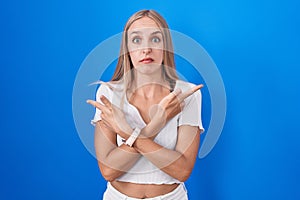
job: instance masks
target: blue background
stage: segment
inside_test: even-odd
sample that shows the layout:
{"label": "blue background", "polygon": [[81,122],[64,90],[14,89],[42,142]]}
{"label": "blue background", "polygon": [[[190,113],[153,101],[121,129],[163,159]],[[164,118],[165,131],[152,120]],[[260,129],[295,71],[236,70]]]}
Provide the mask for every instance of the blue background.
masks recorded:
{"label": "blue background", "polygon": [[[204,159],[197,159],[193,173],[186,184],[191,199],[227,200],[252,199],[300,199],[300,189],[299,112],[300,92],[299,94],[300,28],[299,1],[286,0],[276,1],[265,0],[229,1],[214,0],[208,1],[175,1],[171,0],[133,1],[65,1],[61,0],[43,1],[20,1],[13,0],[0,2],[1,80],[0,88],[1,94],[0,148],[1,156],[0,199],[55,199],[60,200],[99,199],[105,188],[105,182],[98,170],[96,161],[81,143],[74,125],[72,113],[72,90],[77,71],[87,54],[98,44],[112,35],[121,32],[126,21],[130,15],[141,9],[155,9],[165,17],[171,28],[192,37],[204,47],[214,60],[223,78],[227,94],[227,116],[223,132],[213,151]],[[209,113],[209,104],[205,104],[203,111]],[[209,120],[204,117],[206,126]],[[210,99],[206,94],[203,99]]]}

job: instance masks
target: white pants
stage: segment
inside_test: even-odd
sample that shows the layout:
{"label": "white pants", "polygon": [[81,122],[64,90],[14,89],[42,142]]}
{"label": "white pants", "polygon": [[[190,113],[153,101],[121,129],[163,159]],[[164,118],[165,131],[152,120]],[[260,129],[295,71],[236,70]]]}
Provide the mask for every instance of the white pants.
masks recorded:
{"label": "white pants", "polygon": [[108,182],[106,191],[105,191],[103,196],[103,200],[188,200],[187,192],[185,187],[184,183],[182,183],[174,190],[169,193],[155,197],[143,199],[135,198],[126,196],[126,195],[120,192],[116,189]]}

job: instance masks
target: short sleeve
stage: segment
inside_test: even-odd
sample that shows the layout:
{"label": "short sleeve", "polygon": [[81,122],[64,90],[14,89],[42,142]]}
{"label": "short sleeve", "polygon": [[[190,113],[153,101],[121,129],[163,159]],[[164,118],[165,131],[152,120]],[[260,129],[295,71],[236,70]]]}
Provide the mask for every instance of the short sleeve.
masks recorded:
{"label": "short sleeve", "polygon": [[[96,101],[101,103],[101,102],[100,98],[102,94],[103,95],[109,99],[110,99],[110,92],[107,86],[103,84],[101,84],[96,93]],[[95,110],[94,118],[91,120],[91,124],[93,125],[97,125],[96,124],[100,119],[101,121],[101,109],[100,111],[97,107]]]}
{"label": "short sleeve", "polygon": [[204,132],[204,129],[202,124],[201,113],[202,98],[201,91],[199,90],[185,100],[185,105],[182,111],[179,115],[178,122],[178,126],[184,125],[197,126],[199,127],[200,131],[200,133]]}

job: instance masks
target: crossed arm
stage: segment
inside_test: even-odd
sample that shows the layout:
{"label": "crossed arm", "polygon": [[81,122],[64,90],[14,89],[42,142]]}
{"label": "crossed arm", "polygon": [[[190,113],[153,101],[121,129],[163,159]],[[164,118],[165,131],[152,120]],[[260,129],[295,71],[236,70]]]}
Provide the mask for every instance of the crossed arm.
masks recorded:
{"label": "crossed arm", "polygon": [[155,137],[168,121],[173,117],[180,112],[180,106],[182,101],[187,97],[203,86],[196,86],[189,91],[183,94],[179,92],[169,95],[160,102],[161,109],[158,109],[149,124],[141,130],[141,134],[137,139],[132,148],[124,144],[117,146],[117,133],[126,140],[133,131],[124,118],[120,112],[115,110],[110,102],[105,97],[101,97],[101,101],[105,104],[103,105],[94,101],[87,102],[102,110],[102,120],[98,121],[95,128],[95,147],[100,170],[104,178],[108,181],[112,181],[128,171],[142,155],[145,157],[164,172],[181,181],[185,181],[189,176],[194,165],[200,141],[199,133],[200,131],[199,127],[184,125],[178,127],[178,136],[176,146],[174,150],[165,148],[153,141]]}

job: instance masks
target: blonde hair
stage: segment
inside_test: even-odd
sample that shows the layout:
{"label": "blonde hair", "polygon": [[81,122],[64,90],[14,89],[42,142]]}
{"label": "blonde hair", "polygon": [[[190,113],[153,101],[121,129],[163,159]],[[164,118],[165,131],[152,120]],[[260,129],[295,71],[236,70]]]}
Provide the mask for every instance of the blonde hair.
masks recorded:
{"label": "blonde hair", "polygon": [[175,63],[174,59],[173,46],[170,33],[169,28],[165,20],[160,14],[153,10],[141,10],[132,15],[129,19],[125,25],[122,37],[120,52],[117,65],[115,71],[111,80],[113,82],[117,82],[122,81],[125,85],[125,91],[131,87],[131,84],[134,78],[133,67],[130,57],[127,44],[128,40],[128,36],[127,34],[130,27],[135,21],[144,17],[147,17],[151,19],[158,25],[162,32],[164,45],[163,52],[163,59],[162,68],[163,78],[170,83],[171,87],[173,87],[178,77],[175,70]]}

